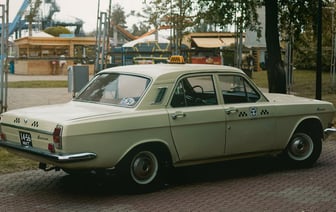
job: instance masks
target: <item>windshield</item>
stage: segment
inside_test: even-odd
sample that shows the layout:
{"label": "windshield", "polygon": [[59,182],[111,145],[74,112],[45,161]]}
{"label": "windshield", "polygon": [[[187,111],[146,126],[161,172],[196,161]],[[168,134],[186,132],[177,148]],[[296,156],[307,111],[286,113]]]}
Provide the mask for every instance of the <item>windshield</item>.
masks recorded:
{"label": "windshield", "polygon": [[108,104],[130,107],[135,106],[140,99],[149,84],[150,80],[146,78],[138,76],[129,75],[117,73],[98,74],[90,83],[74,100]]}

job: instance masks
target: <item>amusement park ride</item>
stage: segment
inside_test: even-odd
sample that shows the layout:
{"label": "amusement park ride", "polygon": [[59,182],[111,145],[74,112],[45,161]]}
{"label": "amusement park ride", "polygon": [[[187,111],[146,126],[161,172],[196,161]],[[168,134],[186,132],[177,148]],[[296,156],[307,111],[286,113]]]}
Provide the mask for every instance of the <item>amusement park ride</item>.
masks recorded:
{"label": "amusement park ride", "polygon": [[[8,41],[10,37],[14,35],[15,38],[21,38],[21,32],[28,29],[30,36],[31,34],[32,28],[37,28],[43,30],[49,27],[56,26],[75,27],[74,34],[77,35],[80,33],[84,22],[80,19],[76,18],[75,20],[66,21],[62,20],[58,20],[53,18],[55,13],[60,12],[60,7],[57,5],[56,0],[23,0],[21,5],[18,11],[11,22],[9,22],[9,0],[6,0],[6,4],[0,4],[0,30],[1,42],[0,46],[1,50],[0,55],[0,113],[1,113],[7,110],[7,96],[8,52]],[[46,11],[41,12],[41,8],[47,8]],[[43,4],[43,7],[40,6]]]}
{"label": "amusement park ride", "polygon": [[[77,35],[79,34],[81,30],[83,25],[83,21],[77,18],[74,20],[65,21],[63,20],[58,20],[53,18],[55,13],[60,12],[60,8],[55,0],[23,0],[22,4],[14,18],[11,23],[8,24],[8,35],[10,36],[15,33],[17,35],[14,37],[20,37],[21,31],[29,28],[29,24],[32,24],[33,26],[37,26],[42,30],[43,30],[49,27],[56,26],[66,26],[75,27],[74,33]],[[46,11],[40,12],[42,1],[44,1],[43,8],[47,8]],[[43,13],[45,15],[39,15]]]}

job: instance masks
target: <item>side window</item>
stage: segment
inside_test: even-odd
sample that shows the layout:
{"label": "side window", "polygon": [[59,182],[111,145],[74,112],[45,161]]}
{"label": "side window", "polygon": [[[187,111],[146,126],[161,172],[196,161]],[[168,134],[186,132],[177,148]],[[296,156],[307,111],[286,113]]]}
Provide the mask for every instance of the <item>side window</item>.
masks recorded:
{"label": "side window", "polygon": [[237,103],[244,103],[255,102],[259,100],[260,99],[260,95],[253,88],[243,77],[239,76],[226,75],[222,75],[220,76],[219,77],[220,83],[220,87],[224,99],[224,103],[228,104]]}
{"label": "side window", "polygon": [[171,106],[174,107],[200,106],[209,105],[216,105],[218,101],[217,100],[212,76],[204,75],[200,76],[194,76],[186,77],[180,80],[177,85],[174,92],[173,97],[171,101]]}

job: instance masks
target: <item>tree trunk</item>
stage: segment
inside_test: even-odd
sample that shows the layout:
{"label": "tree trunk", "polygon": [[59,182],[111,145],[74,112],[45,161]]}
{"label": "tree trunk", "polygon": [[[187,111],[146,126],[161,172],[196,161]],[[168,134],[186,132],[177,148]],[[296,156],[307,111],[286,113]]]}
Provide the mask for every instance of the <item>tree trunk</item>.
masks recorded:
{"label": "tree trunk", "polygon": [[284,64],[282,63],[281,56],[281,52],[279,36],[278,19],[278,4],[277,0],[265,0],[266,26],[266,36],[265,34],[266,39],[267,53],[268,57],[266,61],[268,78],[269,90],[270,93],[286,93],[286,76],[284,68]]}

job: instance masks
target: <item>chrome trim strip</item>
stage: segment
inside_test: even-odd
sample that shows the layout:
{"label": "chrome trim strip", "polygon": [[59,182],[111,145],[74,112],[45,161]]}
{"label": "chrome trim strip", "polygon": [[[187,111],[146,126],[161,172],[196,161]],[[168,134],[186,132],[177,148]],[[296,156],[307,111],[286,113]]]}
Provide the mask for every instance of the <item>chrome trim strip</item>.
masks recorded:
{"label": "chrome trim strip", "polygon": [[10,142],[4,141],[0,141],[0,147],[3,147],[12,150],[25,153],[31,154],[36,156],[41,157],[54,162],[63,163],[76,162],[90,160],[94,159],[98,156],[96,154],[91,152],[76,153],[70,154],[54,153],[48,152],[50,151],[39,150],[35,148],[31,147],[25,147],[20,144],[15,144]]}
{"label": "chrome trim strip", "polygon": [[53,132],[40,130],[32,128],[18,126],[11,124],[5,123],[1,123],[0,126],[12,127],[13,128],[21,130],[30,131],[34,132],[39,133],[50,135],[53,135]]}

